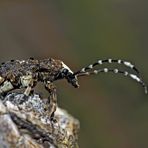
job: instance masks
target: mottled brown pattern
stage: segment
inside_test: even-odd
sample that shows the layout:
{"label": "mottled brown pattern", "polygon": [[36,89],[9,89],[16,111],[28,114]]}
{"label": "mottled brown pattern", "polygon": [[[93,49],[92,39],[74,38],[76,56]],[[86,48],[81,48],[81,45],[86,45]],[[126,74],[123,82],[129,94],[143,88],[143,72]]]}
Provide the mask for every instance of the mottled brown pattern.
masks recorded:
{"label": "mottled brown pattern", "polygon": [[[42,60],[36,60],[32,58],[25,60],[14,60],[8,61],[4,63],[1,64],[0,69],[0,75],[2,78],[2,79],[10,81],[15,87],[15,88],[19,88],[23,86],[22,85],[20,82],[20,77],[28,75],[32,75],[35,80],[35,81],[39,81],[43,82],[47,80],[50,81],[54,81],[55,75],[58,74],[58,71],[59,73],[61,68],[62,70],[62,64],[60,60],[55,60],[51,58]],[[2,84],[5,81],[1,81]]]}
{"label": "mottled brown pattern", "polygon": [[[33,93],[33,89],[39,81],[42,82],[49,93],[50,107],[50,113],[52,113],[48,116],[50,116],[52,120],[54,116],[54,112],[56,111],[57,104],[56,89],[52,82],[59,79],[66,78],[66,76],[70,74],[72,75],[73,74],[67,71],[69,70],[65,68],[62,61],[53,59],[52,58],[40,60],[35,60],[37,59],[29,58],[31,59],[23,60],[12,60],[1,64],[0,69],[0,95],[5,96],[7,93],[8,92],[15,89],[26,88],[24,92],[25,97],[26,96],[29,96],[32,91]],[[64,73],[63,69],[66,69],[66,73]]]}

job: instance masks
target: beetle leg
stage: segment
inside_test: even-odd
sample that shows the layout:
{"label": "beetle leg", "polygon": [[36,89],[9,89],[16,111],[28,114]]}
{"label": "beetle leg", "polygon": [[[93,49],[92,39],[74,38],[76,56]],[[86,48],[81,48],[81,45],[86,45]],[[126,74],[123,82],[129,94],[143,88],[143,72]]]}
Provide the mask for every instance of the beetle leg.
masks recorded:
{"label": "beetle leg", "polygon": [[36,82],[33,78],[28,85],[24,92],[24,95],[29,96],[31,94],[33,94],[34,90],[33,91],[34,86],[35,88]]}
{"label": "beetle leg", "polygon": [[31,75],[24,75],[26,76],[22,76],[20,79],[20,80],[22,87],[26,87],[26,89],[24,93],[25,96],[29,96],[30,94],[33,90],[33,88],[36,84],[37,80]]}
{"label": "beetle leg", "polygon": [[53,83],[46,82],[45,85],[46,90],[48,91],[50,95],[49,95],[48,99],[49,97],[50,103],[49,108],[50,112],[49,110],[50,113],[50,116],[51,120],[54,120],[54,114],[56,110],[57,106],[57,101],[56,88],[53,84]]}

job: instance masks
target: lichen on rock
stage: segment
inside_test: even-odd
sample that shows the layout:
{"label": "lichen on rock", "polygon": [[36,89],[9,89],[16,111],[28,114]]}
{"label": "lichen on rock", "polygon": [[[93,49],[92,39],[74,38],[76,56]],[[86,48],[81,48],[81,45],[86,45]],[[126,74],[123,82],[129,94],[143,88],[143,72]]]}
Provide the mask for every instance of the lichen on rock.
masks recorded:
{"label": "lichen on rock", "polygon": [[77,145],[78,140],[79,122],[78,120],[74,118],[70,115],[64,110],[58,107],[55,113],[55,120],[53,121],[50,120],[49,113],[50,109],[49,108],[49,103],[47,99],[43,99],[40,95],[36,94],[33,95],[28,97],[24,97],[24,95],[20,93],[10,93],[10,94],[0,100],[0,142],[1,148],[78,148],[78,143]]}

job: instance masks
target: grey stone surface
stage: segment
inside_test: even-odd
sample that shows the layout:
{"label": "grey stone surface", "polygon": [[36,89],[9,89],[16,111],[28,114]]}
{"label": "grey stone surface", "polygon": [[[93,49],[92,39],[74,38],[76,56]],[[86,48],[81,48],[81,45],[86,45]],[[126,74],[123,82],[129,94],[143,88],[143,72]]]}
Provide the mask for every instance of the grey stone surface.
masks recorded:
{"label": "grey stone surface", "polygon": [[0,148],[78,148],[77,140],[78,141],[79,122],[78,120],[74,118],[64,110],[58,107],[55,113],[55,116],[54,121],[51,121],[49,115],[49,104],[47,100],[42,98],[37,94],[31,95],[33,96],[26,97],[22,94],[15,93],[11,93],[4,98],[0,100]]}

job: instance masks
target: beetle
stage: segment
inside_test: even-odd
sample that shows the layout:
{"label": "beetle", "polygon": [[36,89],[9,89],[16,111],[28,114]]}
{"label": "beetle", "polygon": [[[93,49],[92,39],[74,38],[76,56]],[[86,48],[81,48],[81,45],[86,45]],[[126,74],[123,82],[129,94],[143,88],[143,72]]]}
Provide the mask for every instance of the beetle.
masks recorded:
{"label": "beetle", "polygon": [[[80,87],[79,86],[78,81],[78,77],[83,76],[94,75],[92,74],[107,73],[109,72],[114,73],[119,73],[129,77],[135,80],[143,86],[145,90],[145,93],[147,93],[147,87],[140,76],[140,74],[137,68],[131,63],[127,61],[116,59],[112,59],[98,60],[92,64],[89,65],[75,72],[73,72],[65,63],[60,60],[58,60],[51,58],[41,60],[33,59],[35,58],[30,58],[26,60],[13,60],[5,62],[0,65],[0,95],[4,96],[9,92],[15,89],[25,88],[24,95],[25,96],[29,96],[38,82],[43,82],[44,85],[46,89],[49,93],[50,105],[49,105],[51,120],[54,116],[54,112],[56,111],[57,103],[56,89],[53,83],[54,81],[62,79],[66,79],[70,84],[76,88]],[[116,63],[121,65],[121,64],[133,70],[136,74],[125,71],[120,71],[122,70],[108,68],[94,69],[97,65],[101,65],[105,63],[109,63],[107,64]]]}

